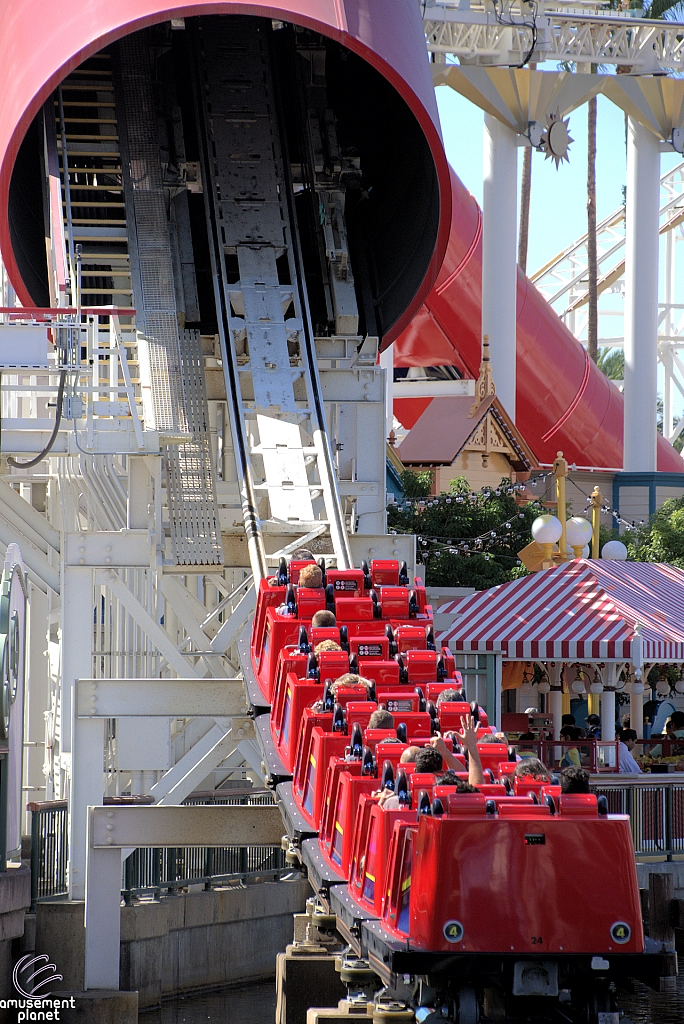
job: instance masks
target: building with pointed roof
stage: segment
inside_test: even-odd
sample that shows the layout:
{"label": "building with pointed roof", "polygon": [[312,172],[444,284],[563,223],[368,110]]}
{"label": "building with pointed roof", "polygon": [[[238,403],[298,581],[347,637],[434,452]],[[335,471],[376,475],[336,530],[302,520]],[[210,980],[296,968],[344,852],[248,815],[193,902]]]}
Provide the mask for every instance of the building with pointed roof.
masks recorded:
{"label": "building with pointed roof", "polygon": [[399,446],[398,453],[404,466],[416,470],[432,469],[434,478],[433,490],[436,494],[449,489],[449,481],[460,476],[466,477],[473,489],[498,484],[503,476],[515,480],[524,480],[539,467],[537,458],[497,397],[490,364],[488,339],[486,335],[483,342],[483,357],[474,399],[466,395],[434,398]]}

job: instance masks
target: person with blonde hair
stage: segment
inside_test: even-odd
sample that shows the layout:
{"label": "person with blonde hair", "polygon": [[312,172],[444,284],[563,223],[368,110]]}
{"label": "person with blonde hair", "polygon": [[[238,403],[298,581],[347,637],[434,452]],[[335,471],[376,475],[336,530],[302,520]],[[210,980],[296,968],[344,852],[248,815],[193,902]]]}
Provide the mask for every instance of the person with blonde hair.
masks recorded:
{"label": "person with blonde hair", "polygon": [[318,655],[323,652],[337,652],[342,650],[341,646],[335,641],[331,639],[325,639],[317,644],[313,651]]}
{"label": "person with blonde hair", "polygon": [[317,564],[307,564],[300,569],[298,586],[306,588],[318,588],[322,587],[322,570]]}
{"label": "person with blonde hair", "polygon": [[338,690],[342,688],[361,685],[366,688],[368,695],[370,695],[374,685],[372,681],[354,673],[345,673],[334,681],[331,687],[332,696],[336,696]]}

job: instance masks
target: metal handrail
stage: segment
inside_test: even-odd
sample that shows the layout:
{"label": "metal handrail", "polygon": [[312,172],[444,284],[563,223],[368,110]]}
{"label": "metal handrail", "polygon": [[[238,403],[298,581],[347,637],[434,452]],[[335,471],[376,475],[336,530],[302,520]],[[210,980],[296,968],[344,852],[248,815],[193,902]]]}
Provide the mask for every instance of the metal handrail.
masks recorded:
{"label": "metal handrail", "polygon": [[[170,892],[196,885],[209,889],[214,885],[233,881],[278,880],[290,871],[282,847],[242,847],[228,845],[222,848],[191,847],[172,849],[136,849],[123,861],[122,896],[127,905],[136,896],[144,893],[159,897],[163,891]],[[68,804],[66,800],[32,801],[26,806],[31,813],[31,912],[35,913],[36,903],[67,898],[68,830]],[[242,788],[197,792],[185,799],[184,804],[274,804],[274,798],[271,790]],[[103,805],[147,805],[155,803],[151,795],[104,796]]]}
{"label": "metal handrail", "polygon": [[568,749],[577,748],[581,755],[585,754],[586,763],[581,765],[592,773],[615,773],[619,771],[619,741],[605,741],[593,739],[566,740],[544,740],[525,741],[514,745],[529,750],[534,750],[541,761],[550,768],[559,768],[565,753]]}
{"label": "metal handrail", "polygon": [[669,776],[652,775],[623,777],[604,775],[591,780],[592,791],[599,795],[606,795],[610,814],[626,814],[630,817],[635,856],[639,859],[672,861],[674,857],[681,858],[684,854],[684,772]]}

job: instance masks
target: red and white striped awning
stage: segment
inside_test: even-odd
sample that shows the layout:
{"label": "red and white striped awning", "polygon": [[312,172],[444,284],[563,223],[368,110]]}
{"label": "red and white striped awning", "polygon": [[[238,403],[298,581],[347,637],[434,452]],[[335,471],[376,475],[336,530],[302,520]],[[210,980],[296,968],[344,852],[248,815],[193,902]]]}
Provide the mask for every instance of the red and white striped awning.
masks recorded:
{"label": "red and white striped awning", "polygon": [[684,662],[684,571],[664,564],[579,559],[441,606],[439,614],[453,612],[459,617],[438,639],[457,651],[475,652],[498,651],[508,660],[629,661],[640,667],[644,662]]}

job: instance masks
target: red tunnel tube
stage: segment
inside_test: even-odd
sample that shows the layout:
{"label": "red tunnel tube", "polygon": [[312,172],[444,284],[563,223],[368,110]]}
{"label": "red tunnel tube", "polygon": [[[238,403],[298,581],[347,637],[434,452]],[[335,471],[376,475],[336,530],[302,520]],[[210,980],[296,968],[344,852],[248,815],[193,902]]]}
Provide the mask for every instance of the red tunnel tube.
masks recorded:
{"label": "red tunnel tube", "polygon": [[[584,467],[619,469],[623,464],[623,396],[587,356],[585,350],[525,275],[519,272],[517,299],[517,425],[541,462],[550,465],[560,449],[569,462]],[[477,377],[481,360],[481,333],[482,215],[476,201],[452,171],[452,223],[446,256],[435,286],[413,321],[394,344],[395,366],[456,365],[467,377]],[[684,460],[662,436],[658,437],[657,470],[684,473]]]}
{"label": "red tunnel tube", "polygon": [[[0,251],[20,300],[30,306],[30,296],[19,275],[10,242],[7,216],[9,183],[19,145],[36,112],[61,80],[90,55],[128,33],[173,17],[234,13],[288,20],[328,35],[359,54],[389,79],[411,108],[427,138],[437,168],[441,203],[437,244],[425,278],[409,306],[385,338],[387,343],[396,338],[396,365],[428,365],[454,363],[469,375],[477,375],[480,359],[481,255],[481,214],[474,200],[452,172],[450,190],[448,170],[441,142],[436,104],[425,53],[419,7],[411,0],[284,0],[270,4],[263,1],[188,2],[171,8],[162,0],[86,0],[81,4],[56,5],[50,0],[24,0],[17,4],[5,4],[0,11],[0,223]],[[622,466],[622,397],[593,365],[587,363],[584,351],[530,283],[521,274],[518,293],[518,421],[541,461],[550,462],[560,448],[572,463],[610,468]],[[682,473],[684,462],[668,443],[659,438],[658,469]],[[424,304],[420,302],[435,284]]]}
{"label": "red tunnel tube", "polygon": [[42,104],[61,81],[88,57],[125,35],[173,18],[229,14],[258,16],[295,23],[338,41],[372,65],[392,84],[413,112],[426,138],[435,163],[440,193],[440,216],[435,248],[422,283],[385,338],[388,344],[408,325],[434,283],[443,260],[450,229],[451,191],[448,166],[443,148],[433,84],[426,55],[420,8],[413,0],[255,0],[250,2],[193,0],[175,5],[166,0],[83,0],[79,3],[56,3],[52,0],[24,0],[0,5],[0,227],[0,249],[5,266],[21,302],[28,306],[34,304],[21,278],[9,238],[8,201],[11,174],[22,139]]}

